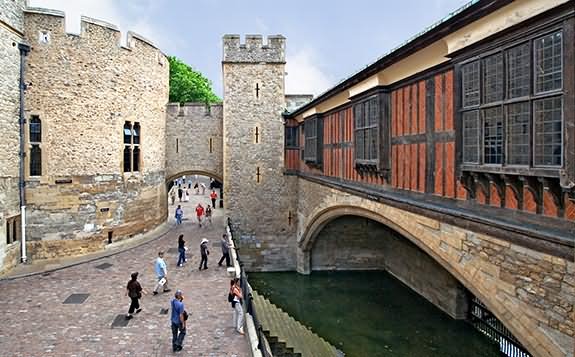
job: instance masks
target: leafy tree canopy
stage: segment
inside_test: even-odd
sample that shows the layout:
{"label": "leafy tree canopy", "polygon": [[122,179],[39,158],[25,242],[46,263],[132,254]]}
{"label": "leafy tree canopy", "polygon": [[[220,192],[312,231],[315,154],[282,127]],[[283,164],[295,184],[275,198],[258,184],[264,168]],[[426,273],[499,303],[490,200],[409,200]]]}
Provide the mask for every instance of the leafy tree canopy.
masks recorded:
{"label": "leafy tree canopy", "polygon": [[209,80],[200,73],[174,56],[169,56],[170,72],[170,87],[169,98],[170,102],[177,102],[181,103],[190,102],[216,103],[222,100],[214,94],[211,81]]}

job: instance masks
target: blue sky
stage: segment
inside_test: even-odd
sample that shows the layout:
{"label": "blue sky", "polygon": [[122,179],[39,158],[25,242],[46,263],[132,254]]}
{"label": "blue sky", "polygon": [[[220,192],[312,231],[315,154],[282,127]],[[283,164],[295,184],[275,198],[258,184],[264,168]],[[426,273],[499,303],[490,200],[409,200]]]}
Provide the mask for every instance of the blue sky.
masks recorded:
{"label": "blue sky", "polygon": [[264,0],[52,0],[29,0],[30,6],[58,9],[67,12],[67,32],[79,33],[79,16],[83,15],[107,21],[119,26],[123,33],[129,30],[137,32],[153,41],[168,55],[175,55],[201,72],[212,81],[216,94],[222,95],[221,75],[222,36],[229,33],[240,34],[283,34],[287,39],[286,55],[287,59],[286,93],[291,94],[319,94],[373,61],[409,38],[468,2],[470,0],[357,0],[351,1],[305,0],[278,1]]}

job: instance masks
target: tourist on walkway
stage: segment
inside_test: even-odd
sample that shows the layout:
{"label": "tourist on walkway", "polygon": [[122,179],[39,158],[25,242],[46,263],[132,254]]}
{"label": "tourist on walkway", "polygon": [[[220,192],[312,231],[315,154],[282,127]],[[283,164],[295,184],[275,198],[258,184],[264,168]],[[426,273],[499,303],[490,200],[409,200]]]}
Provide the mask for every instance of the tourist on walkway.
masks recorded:
{"label": "tourist on walkway", "polygon": [[172,340],[172,344],[173,352],[181,351],[183,347],[183,341],[186,334],[186,326],[187,314],[183,302],[183,294],[181,290],[177,290],[174,298],[171,302],[171,318]]}
{"label": "tourist on walkway", "polygon": [[175,187],[172,187],[171,191],[170,189],[170,194],[171,204],[174,205],[175,203],[176,195],[176,191]]}
{"label": "tourist on walkway", "polygon": [[210,205],[208,204],[205,211],[205,216],[208,223],[209,221],[210,227],[212,224],[212,209]]}
{"label": "tourist on walkway", "polygon": [[213,191],[210,194],[210,200],[211,198],[213,208],[216,209],[216,200],[218,197],[217,192],[216,194],[215,190],[211,190]]}
{"label": "tourist on walkway", "polygon": [[199,268],[200,272],[203,269],[208,269],[207,265],[209,252],[208,245],[208,239],[204,238],[201,242],[200,246],[201,260]]}
{"label": "tourist on walkway", "polygon": [[193,187],[195,191],[195,194],[198,195],[199,193],[199,186],[197,182],[195,182],[194,187]]}
{"label": "tourist on walkway", "polygon": [[224,258],[226,262],[226,266],[229,267],[231,266],[230,262],[229,249],[230,247],[227,238],[227,234],[223,234],[221,240],[221,244],[222,256],[218,263],[218,266],[221,266]]}
{"label": "tourist on walkway", "polygon": [[205,195],[206,185],[202,182],[201,184],[200,182],[201,194],[201,195]]}
{"label": "tourist on walkway", "polygon": [[232,307],[234,310],[233,321],[234,327],[239,334],[244,335],[243,326],[243,321],[244,317],[243,315],[242,298],[243,300],[242,290],[240,287],[238,277],[230,281],[230,292],[233,296]]}
{"label": "tourist on walkway", "polygon": [[158,257],[155,262],[155,270],[157,277],[157,283],[153,291],[153,295],[157,295],[161,286],[163,288],[163,292],[167,292],[172,291],[168,288],[167,275],[167,267],[165,262],[163,258],[164,254],[163,251],[158,252]]}
{"label": "tourist on walkway", "polygon": [[185,242],[183,238],[183,234],[180,234],[178,238],[178,247],[179,257],[177,263],[178,267],[182,266],[186,262],[186,258],[185,253],[187,249],[185,246]]}
{"label": "tourist on walkway", "polygon": [[196,214],[200,229],[202,226],[202,218],[204,214],[204,209],[200,202],[197,206],[196,209]]}
{"label": "tourist on walkway", "polygon": [[175,217],[177,225],[180,225],[182,221],[183,215],[183,211],[180,204],[178,206],[175,211]]}
{"label": "tourist on walkway", "polygon": [[181,187],[180,188],[179,186],[178,191],[179,202],[182,202],[183,191]]}
{"label": "tourist on walkway", "polygon": [[131,273],[131,280],[127,283],[126,292],[126,296],[130,297],[131,301],[129,308],[128,314],[126,315],[126,319],[130,319],[133,318],[133,313],[140,313],[142,310],[139,304],[139,300],[142,296],[143,289],[140,284],[137,280],[138,272]]}

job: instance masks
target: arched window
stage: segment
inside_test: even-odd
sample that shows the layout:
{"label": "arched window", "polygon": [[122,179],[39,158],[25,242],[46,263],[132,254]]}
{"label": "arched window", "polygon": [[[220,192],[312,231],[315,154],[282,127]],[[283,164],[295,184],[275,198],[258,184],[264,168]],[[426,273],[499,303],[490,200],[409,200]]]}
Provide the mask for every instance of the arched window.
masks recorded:
{"label": "arched window", "polygon": [[132,129],[133,137],[133,144],[136,145],[140,144],[140,124],[137,122],[135,122],[133,126],[133,131]]}
{"label": "arched window", "polygon": [[29,125],[29,131],[30,137],[29,141],[32,143],[39,143],[42,141],[41,122],[41,121],[38,115],[33,115],[30,120]]}
{"label": "arched window", "polygon": [[128,145],[132,144],[132,130],[131,123],[129,122],[125,122],[123,132],[124,140],[124,144]]}
{"label": "arched window", "polygon": [[140,150],[139,146],[135,146],[133,149],[133,164],[132,171],[137,172],[139,171],[140,155]]}
{"label": "arched window", "polygon": [[42,169],[41,150],[40,146],[37,144],[33,144],[31,145],[30,154],[30,160],[29,158],[30,169],[29,167],[30,176],[41,176],[42,174]]}
{"label": "arched window", "polygon": [[123,168],[124,172],[131,172],[131,163],[132,153],[131,146],[127,145],[124,148],[124,163]]}

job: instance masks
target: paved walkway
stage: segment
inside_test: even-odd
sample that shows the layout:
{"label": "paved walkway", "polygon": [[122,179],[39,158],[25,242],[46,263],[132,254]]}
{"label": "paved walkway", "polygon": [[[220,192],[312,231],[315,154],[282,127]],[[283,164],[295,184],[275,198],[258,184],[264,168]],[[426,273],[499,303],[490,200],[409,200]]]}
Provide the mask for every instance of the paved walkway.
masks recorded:
{"label": "paved walkway", "polygon": [[[225,231],[225,217],[222,209],[215,209],[213,227],[199,228],[195,220],[194,208],[198,201],[209,203],[207,195],[191,195],[190,202],[182,203],[185,221],[160,238],[109,257],[48,273],[0,282],[0,356],[5,357],[19,356],[24,357],[74,356],[78,357],[99,356],[109,357],[122,356],[249,356],[248,339],[236,333],[232,326],[232,310],[227,300],[229,281],[225,267],[218,267],[217,262],[221,256],[218,240]],[[171,334],[169,316],[161,314],[161,310],[170,306],[169,302],[177,288],[183,290],[186,310],[191,313],[183,351],[174,354],[171,350]],[[125,287],[132,271],[138,271],[140,284],[150,293],[141,299],[143,311],[128,322],[126,327],[112,327],[115,317],[126,314],[130,300],[125,295]],[[172,292],[153,296],[151,292],[156,281],[153,264],[159,250],[167,251],[165,256]],[[199,271],[199,244],[202,238],[210,239],[209,270]],[[188,261],[184,267],[177,268],[177,236],[183,233],[188,247]],[[82,304],[66,304],[62,303],[72,294],[90,294]],[[170,220],[173,220],[174,206],[170,206]],[[96,267],[105,263],[112,265],[103,269]]]}

